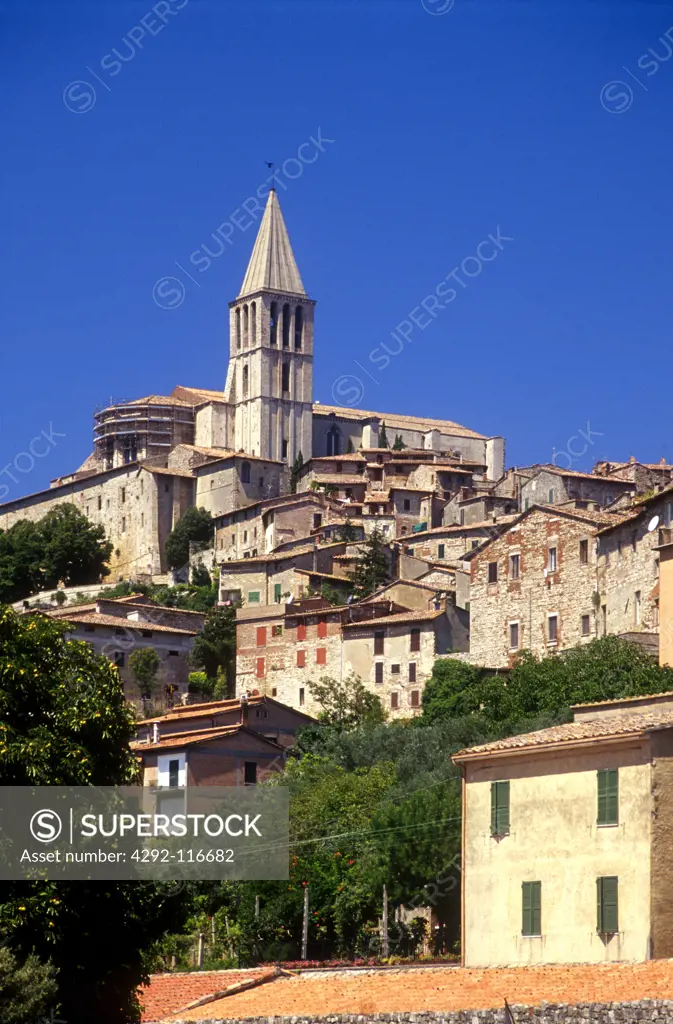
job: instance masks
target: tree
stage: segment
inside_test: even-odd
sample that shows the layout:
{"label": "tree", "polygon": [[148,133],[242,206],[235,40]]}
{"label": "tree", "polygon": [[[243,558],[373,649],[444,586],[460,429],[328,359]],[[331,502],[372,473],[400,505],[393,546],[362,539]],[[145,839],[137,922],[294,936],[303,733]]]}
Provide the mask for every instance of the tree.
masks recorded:
{"label": "tree", "polygon": [[397,434],[395,438],[394,445],[393,443],[392,449],[398,451],[405,449],[406,447],[401,434]]}
{"label": "tree", "polygon": [[302,454],[301,449],[297,454],[291,469],[290,482],[290,489],[291,493],[296,493],[299,480],[304,464],[303,454]]}
{"label": "tree", "polygon": [[359,677],[352,674],[340,682],[329,676],[322,676],[319,682],[308,681],[308,686],[311,693],[323,709],[319,716],[320,721],[341,729],[351,729],[363,725],[372,725],[379,724],[385,720],[385,715],[380,698],[367,690]]}
{"label": "tree", "polygon": [[359,600],[369,596],[376,590],[390,580],[389,556],[387,546],[380,531],[376,528],[368,538],[355,563],[353,572],[348,575],[353,585],[355,597]]}
{"label": "tree", "polygon": [[51,964],[43,964],[33,955],[29,956],[23,964],[19,965],[16,958],[8,948],[0,945],[0,1024],[16,1024],[20,1021],[28,1021],[44,1016],[55,1007],[57,999],[57,986],[54,969]]}
{"label": "tree", "polygon": [[[422,698],[423,716],[424,722],[431,723],[447,720],[469,711],[478,710],[478,688],[483,678],[483,671],[475,666],[448,658],[439,660],[434,663],[432,674],[425,686]],[[472,703],[466,706],[471,694],[474,695]]]}
{"label": "tree", "polygon": [[235,676],[236,628],[236,609],[232,607],[214,608],[207,613],[202,631],[196,636],[191,655],[191,661],[195,667],[204,670],[209,679],[217,679],[218,669],[222,669],[228,681],[228,689],[232,689]]}
{"label": "tree", "polygon": [[152,699],[155,681],[161,663],[157,651],[151,647],[142,647],[133,651],[129,658],[129,665],[138,685],[140,697],[144,702]]}
{"label": "tree", "polygon": [[378,448],[388,448],[388,442],[385,423],[384,420],[381,425],[381,429],[379,435],[379,439]]}
{"label": "tree", "polygon": [[[118,673],[106,657],[95,655],[87,643],[67,640],[67,624],[41,615],[18,616],[8,607],[0,609],[0,785],[122,786],[140,783],[137,760],[128,745],[135,732],[133,712],[125,697]],[[0,926],[6,934],[6,943],[20,963],[26,963],[33,952],[43,964],[51,960],[57,973],[59,1014],[70,1024],[128,1024],[139,1019],[136,990],[147,977],[147,950],[165,931],[182,927],[188,908],[188,893],[177,894],[169,885],[151,884],[25,880],[0,882]]]}
{"label": "tree", "polygon": [[338,541],[345,543],[351,543],[359,539],[359,531],[348,517],[339,530],[338,535]]}
{"label": "tree", "polygon": [[106,540],[103,526],[91,524],[87,518],[72,505],[64,504],[52,510],[35,523],[24,520],[17,521],[8,531],[0,531],[0,602],[12,602],[24,599],[41,590],[54,588],[60,583],[70,586],[92,584],[109,574],[107,563],[112,552],[112,543]]}
{"label": "tree", "polygon": [[213,536],[214,528],[211,513],[205,509],[192,506],[187,509],[166,540],[165,549],[165,555],[168,566],[172,569],[180,569],[188,564],[190,553],[190,541],[196,551],[204,549],[213,543]]}
{"label": "tree", "polygon": [[211,589],[212,583],[211,578],[207,568],[201,563],[193,566],[191,573],[191,587]]}

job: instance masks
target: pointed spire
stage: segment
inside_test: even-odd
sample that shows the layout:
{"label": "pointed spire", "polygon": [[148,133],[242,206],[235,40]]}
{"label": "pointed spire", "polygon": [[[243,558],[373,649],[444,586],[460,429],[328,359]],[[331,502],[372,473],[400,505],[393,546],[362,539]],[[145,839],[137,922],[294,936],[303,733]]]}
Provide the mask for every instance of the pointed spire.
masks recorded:
{"label": "pointed spire", "polygon": [[276,192],[273,188],[269,194],[267,203],[239,297],[263,290],[279,291],[302,295],[306,294],[292,250]]}

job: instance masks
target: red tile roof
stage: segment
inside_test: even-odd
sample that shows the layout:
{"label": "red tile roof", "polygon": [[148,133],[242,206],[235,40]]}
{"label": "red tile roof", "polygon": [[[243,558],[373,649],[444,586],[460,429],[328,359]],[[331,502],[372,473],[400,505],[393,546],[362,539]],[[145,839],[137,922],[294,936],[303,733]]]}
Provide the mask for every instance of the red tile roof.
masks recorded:
{"label": "red tile roof", "polygon": [[141,990],[140,997],[143,1008],[142,1022],[160,1021],[182,1009],[197,999],[222,991],[245,982],[273,975],[274,970],[269,968],[256,968],[245,970],[235,970],[153,975],[148,987]]}

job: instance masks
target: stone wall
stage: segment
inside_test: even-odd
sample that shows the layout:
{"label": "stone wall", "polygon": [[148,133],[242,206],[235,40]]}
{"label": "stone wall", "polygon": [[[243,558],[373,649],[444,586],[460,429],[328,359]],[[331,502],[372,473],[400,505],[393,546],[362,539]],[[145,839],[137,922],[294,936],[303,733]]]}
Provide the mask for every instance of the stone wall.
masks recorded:
{"label": "stone wall", "polygon": [[[529,1024],[612,1024],[617,1021],[627,1024],[669,1024],[673,1019],[673,1000],[642,1000],[635,1002],[622,1003],[547,1004],[540,1006],[510,1005],[516,1022],[525,1020]],[[302,1016],[216,1018],[207,1016],[208,1007],[205,1003],[200,1017],[190,1016],[190,1024],[307,1024],[397,1024],[507,1024],[505,1009],[470,1010],[444,1013],[424,1011],[413,1013],[394,1013],[338,1014]]]}

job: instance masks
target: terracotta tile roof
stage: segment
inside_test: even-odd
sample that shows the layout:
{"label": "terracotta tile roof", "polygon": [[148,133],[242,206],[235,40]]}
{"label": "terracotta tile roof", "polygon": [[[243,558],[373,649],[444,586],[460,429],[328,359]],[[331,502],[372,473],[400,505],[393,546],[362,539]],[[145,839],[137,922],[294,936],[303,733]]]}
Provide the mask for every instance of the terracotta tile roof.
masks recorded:
{"label": "terracotta tile roof", "polygon": [[[66,616],[67,620],[76,624],[87,624],[116,627],[137,632],[144,630],[190,636],[195,636],[198,631],[158,624],[130,620],[117,616],[100,614],[93,612],[78,613],[74,612]],[[51,617],[62,617],[50,612],[46,612]]]}
{"label": "terracotta tile roof", "polygon": [[198,999],[226,989],[238,984],[274,973],[273,969],[255,968],[249,969],[209,972],[196,972],[152,975],[149,986],[140,990],[140,998],[143,1005],[142,1022],[151,1022],[160,1021]]}
{"label": "terracotta tile roof", "polygon": [[224,392],[207,389],[195,388],[177,385],[174,389],[172,394],[184,399],[187,404],[194,405],[202,404],[209,401],[214,401],[225,402]]}
{"label": "terracotta tile roof", "polygon": [[195,475],[192,470],[181,468],[172,468],[156,466],[146,463],[142,463],[140,467],[151,473],[161,475],[166,475],[192,479]]}
{"label": "terracotta tile roof", "polygon": [[408,622],[422,622],[434,620],[445,613],[441,609],[438,611],[408,611],[375,618],[366,619],[356,622],[345,622],[342,628],[347,629],[370,628],[374,629],[379,627],[379,625],[389,625],[402,624]]}
{"label": "terracotta tile roof", "polygon": [[473,530],[480,529],[480,530],[496,528],[513,523],[520,515],[520,513],[499,516],[496,520],[489,520],[466,524],[459,524],[437,527],[411,534],[399,535],[395,540],[407,542],[411,540],[415,541],[419,539],[423,539],[429,536],[437,536],[441,534],[459,534]]}
{"label": "terracotta tile roof", "polygon": [[462,426],[453,421],[443,420],[389,413],[384,413],[313,403],[313,415],[318,416],[335,414],[338,418],[351,419],[377,418],[385,422],[386,428],[403,428],[420,430],[445,427],[448,432],[461,436],[486,439],[486,436]]}
{"label": "terracotta tile roof", "polygon": [[641,734],[651,731],[669,728],[673,728],[673,707],[655,708],[651,710],[607,716],[584,721],[580,720],[546,729],[511,737],[459,751],[452,760],[457,761],[503,753],[534,750],[544,748],[551,750],[559,746]]}
{"label": "terracotta tile roof", "polygon": [[364,454],[352,453],[347,453],[342,455],[322,456],[314,456],[306,463],[309,465],[315,462],[332,462],[349,461],[364,462],[365,458]]}
{"label": "terracotta tile roof", "polygon": [[353,485],[354,484],[359,484],[366,486],[367,482],[366,478],[362,475],[344,474],[340,473],[336,474],[321,474],[314,476],[315,482],[319,484],[325,483]]}
{"label": "terracotta tile roof", "polygon": [[164,735],[157,743],[142,741],[131,741],[130,746],[131,750],[139,754],[167,749],[172,749],[198,745],[230,736],[234,736],[241,732],[249,733],[257,738],[261,742],[275,748],[280,746],[273,741],[239,723],[226,726],[217,726],[197,731],[168,734]]}
{"label": "terracotta tile roof", "polygon": [[[499,968],[463,968],[451,965],[431,967],[405,967],[372,969],[299,972],[278,978],[251,990],[228,996],[174,1016],[173,1020],[226,1021],[266,1018],[284,1024],[303,1019],[322,1021],[341,1015],[364,1022],[398,1013],[416,1014],[431,1011],[442,1013],[491,1009],[496,1011],[494,1019],[500,1018],[505,998],[510,1004],[518,1021],[517,1006],[560,1005],[559,1020],[569,1017],[562,1010],[568,1005],[630,1003],[644,999],[664,1000],[673,998],[673,960],[651,960],[642,963],[620,962],[593,964],[552,964]],[[662,1019],[667,1019],[671,1008],[661,1008]],[[626,1012],[623,1019],[632,1020],[637,1015]]]}
{"label": "terracotta tile roof", "polygon": [[121,406],[138,406],[142,405],[169,406],[174,406],[189,407],[190,403],[184,401],[172,396],[167,396],[151,395],[145,397],[126,402],[121,402],[117,404],[110,406],[110,408],[117,408]]}
{"label": "terracotta tile roof", "polygon": [[533,471],[533,477],[540,472],[549,472],[562,477],[585,479],[591,480],[595,482],[606,481],[610,483],[623,485],[627,489],[632,488],[632,483],[629,481],[616,480],[593,473],[588,473],[564,469],[553,464],[540,464],[534,467],[530,467]]}
{"label": "terracotta tile roof", "polygon": [[312,545],[301,548],[297,548],[284,551],[276,549],[272,552],[248,558],[224,560],[218,563],[224,573],[227,567],[244,567],[250,564],[255,565],[268,562],[276,562],[290,559],[305,554],[314,552],[315,547]]}
{"label": "terracotta tile roof", "polygon": [[335,580],[344,585],[352,585],[350,580],[348,578],[329,573],[312,570],[296,569],[295,572],[299,574],[311,577],[311,576],[315,576],[328,579]]}
{"label": "terracotta tile roof", "polygon": [[673,691],[663,691],[655,694],[629,696],[624,698],[582,703],[571,705],[571,710],[612,706],[617,708],[624,704],[629,704],[633,702],[652,700],[663,698],[673,697]]}

